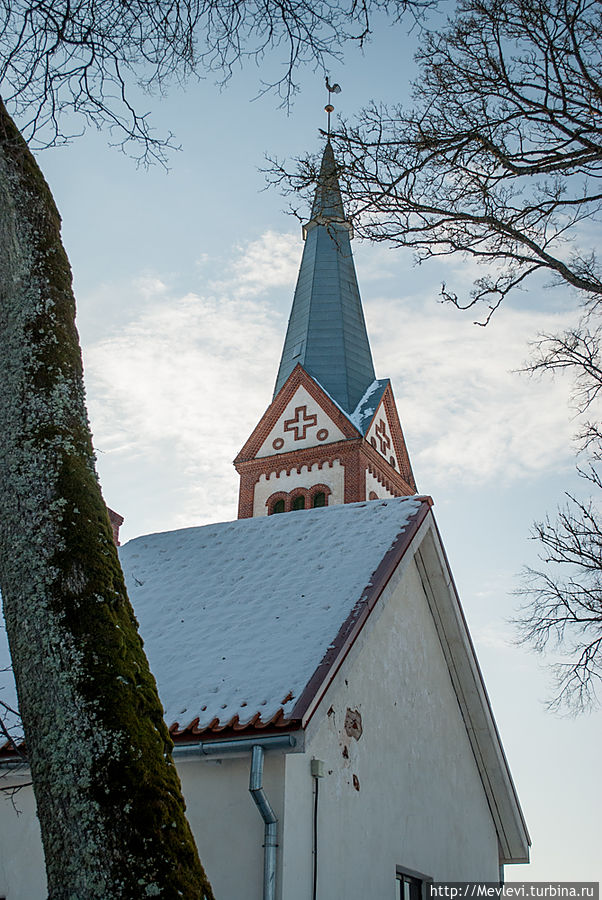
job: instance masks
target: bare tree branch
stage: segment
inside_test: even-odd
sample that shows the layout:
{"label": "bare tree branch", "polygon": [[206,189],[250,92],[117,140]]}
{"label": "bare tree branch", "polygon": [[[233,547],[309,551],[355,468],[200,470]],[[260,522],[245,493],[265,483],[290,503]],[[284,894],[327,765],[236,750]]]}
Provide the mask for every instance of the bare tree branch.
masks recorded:
{"label": "bare tree branch", "polygon": [[[554,693],[548,705],[553,710],[567,709],[573,712],[581,712],[597,703],[596,689],[602,679],[602,523],[597,505],[593,499],[584,502],[567,493],[567,504],[559,510],[555,521],[549,518],[534,525],[533,537],[541,546],[540,558],[545,565],[544,569],[527,569],[524,574],[524,583],[520,594],[525,600],[515,621],[519,634],[519,642],[530,646],[540,653],[550,649],[563,652],[561,661],[553,663]],[[597,488],[601,487],[599,476],[592,468],[591,473],[583,470],[582,474]]]}
{"label": "bare tree branch", "polygon": [[22,132],[32,146],[46,146],[71,139],[75,133],[64,130],[65,112],[78,122],[78,131],[90,125],[108,129],[116,143],[144,161],[164,161],[166,151],[174,146],[172,135],[156,136],[148,117],[130,97],[136,88],[145,92],[165,90],[169,84],[214,72],[221,84],[228,80],[235,68],[250,59],[263,63],[269,54],[276,54],[278,62],[273,80],[263,84],[262,90],[275,90],[283,105],[288,105],[296,92],[295,71],[306,62],[324,69],[327,61],[338,57],[345,41],[363,42],[370,34],[370,13],[378,9],[399,18],[407,9],[417,17],[436,0],[321,0],[158,0],[152,3],[141,0],[37,0],[0,0],[0,90],[5,102],[22,123]]}
{"label": "bare tree branch", "polygon": [[[579,247],[587,232],[584,226],[601,225],[602,209],[602,6],[593,0],[460,0],[456,15],[441,32],[424,32],[418,57],[421,72],[414,84],[414,108],[371,104],[352,122],[342,122],[332,138],[340,164],[342,181],[358,235],[415,250],[417,260],[458,253],[474,257],[485,266],[470,295],[461,301],[453,290],[444,287],[443,298],[463,308],[485,305],[486,322],[508,293],[537,271],[552,273],[556,280],[574,287],[588,308],[595,308],[602,297],[602,281],[595,245]],[[284,166],[274,164],[270,175],[293,190],[303,190],[315,175],[314,161],[304,159],[292,175]]]}

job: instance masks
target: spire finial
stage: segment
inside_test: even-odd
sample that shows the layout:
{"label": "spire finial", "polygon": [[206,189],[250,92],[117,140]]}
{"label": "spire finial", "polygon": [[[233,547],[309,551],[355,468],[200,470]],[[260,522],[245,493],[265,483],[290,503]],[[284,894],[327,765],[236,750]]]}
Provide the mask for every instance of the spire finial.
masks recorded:
{"label": "spire finial", "polygon": [[327,75],[325,81],[328,94],[328,104],[324,107],[328,117],[327,124],[327,134],[328,140],[330,140],[331,130],[331,114],[334,110],[334,107],[331,102],[331,96],[333,93],[337,94],[341,92],[341,86],[337,83],[330,85],[328,76]]}

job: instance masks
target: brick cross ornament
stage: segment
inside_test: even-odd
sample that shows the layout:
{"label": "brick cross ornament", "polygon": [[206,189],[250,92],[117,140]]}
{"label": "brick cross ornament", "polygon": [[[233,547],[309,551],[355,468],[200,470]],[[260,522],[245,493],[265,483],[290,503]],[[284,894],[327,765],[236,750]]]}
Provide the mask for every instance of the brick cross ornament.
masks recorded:
{"label": "brick cross ornament", "polygon": [[386,454],[391,445],[390,439],[386,432],[386,427],[385,423],[383,419],[381,419],[375,429],[375,432],[378,438],[380,445],[380,450],[382,454]]}
{"label": "brick cross ornament", "polygon": [[308,429],[317,426],[317,414],[308,415],[306,405],[295,408],[295,414],[294,418],[284,421],[284,432],[294,431],[294,441],[305,440]]}

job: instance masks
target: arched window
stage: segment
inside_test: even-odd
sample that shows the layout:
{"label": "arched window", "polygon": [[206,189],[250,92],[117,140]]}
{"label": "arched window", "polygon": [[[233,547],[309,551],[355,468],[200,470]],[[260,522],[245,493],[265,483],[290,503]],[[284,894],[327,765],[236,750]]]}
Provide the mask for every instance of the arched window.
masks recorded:
{"label": "arched window", "polygon": [[266,503],[267,513],[269,515],[287,512],[287,505],[288,495],[283,492],[277,492],[268,497]]}
{"label": "arched window", "polygon": [[268,515],[283,513],[288,511],[323,507],[327,507],[332,490],[327,484],[320,483],[314,485],[310,488],[296,487],[290,493],[278,491],[269,496],[265,502],[266,509]]}

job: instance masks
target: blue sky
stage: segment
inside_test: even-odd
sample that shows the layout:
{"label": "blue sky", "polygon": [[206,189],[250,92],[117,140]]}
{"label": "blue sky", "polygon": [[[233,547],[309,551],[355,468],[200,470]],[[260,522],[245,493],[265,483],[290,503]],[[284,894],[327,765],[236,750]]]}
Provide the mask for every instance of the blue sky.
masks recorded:
{"label": "blue sky", "polygon": [[[286,212],[287,200],[264,184],[264,154],[287,158],[320,149],[326,97],[320,72],[302,71],[300,93],[288,117],[270,94],[253,101],[264,71],[251,63],[220,93],[210,78],[162,98],[141,98],[159,130],[172,130],[183,148],[170,159],[171,171],[141,169],[107,145],[106,136],[90,132],[70,146],[38,154],[63,218],[63,236],[73,266],[90,413],[106,502],[126,517],[122,537],[235,518],[238,483],[232,460],[270,401],[302,248],[299,224]],[[566,489],[581,490],[574,473],[569,385],[563,378],[537,382],[517,373],[537,332],[559,330],[575,319],[575,298],[567,291],[534,284],[507,303],[486,329],[474,327],[473,318],[437,303],[441,283],[467,290],[476,271],[474,264],[456,258],[415,267],[409,253],[354,243],[354,253],[378,377],[391,377],[420,492],[431,494],[533,841],[532,866],[507,868],[508,880],[600,880],[599,840],[601,712],[574,720],[550,715],[542,706],[549,686],[541,658],[513,645],[514,631],[508,621],[516,607],[517,572],[535,561],[536,547],[529,539],[531,523],[553,511]],[[331,75],[344,89],[336,98],[337,110],[348,116],[370,99],[403,100],[408,96],[415,36],[379,21],[365,53],[351,47],[343,63],[331,66]]]}

